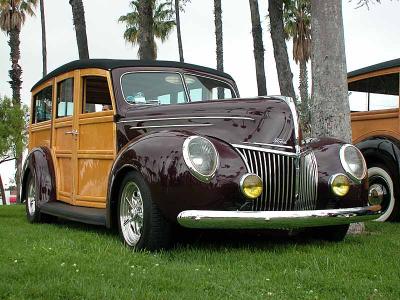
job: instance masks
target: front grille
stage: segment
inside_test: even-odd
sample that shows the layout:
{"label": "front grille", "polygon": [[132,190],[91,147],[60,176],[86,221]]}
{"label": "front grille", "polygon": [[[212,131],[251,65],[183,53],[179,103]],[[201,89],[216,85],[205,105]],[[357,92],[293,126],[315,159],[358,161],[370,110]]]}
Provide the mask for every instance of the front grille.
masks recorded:
{"label": "front grille", "polygon": [[301,210],[311,210],[316,208],[317,195],[318,175],[317,165],[315,156],[313,152],[308,152],[300,155],[292,154],[284,154],[277,151],[270,151],[266,149],[255,149],[251,147],[235,145],[236,148],[248,165],[250,172],[254,173],[261,177],[263,181],[263,194],[254,201],[252,209],[255,211],[278,211]]}

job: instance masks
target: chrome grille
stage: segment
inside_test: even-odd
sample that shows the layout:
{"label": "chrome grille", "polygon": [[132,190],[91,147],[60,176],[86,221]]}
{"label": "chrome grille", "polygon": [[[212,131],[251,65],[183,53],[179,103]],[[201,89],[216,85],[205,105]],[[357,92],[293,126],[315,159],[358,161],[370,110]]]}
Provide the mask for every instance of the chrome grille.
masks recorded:
{"label": "chrome grille", "polygon": [[314,153],[310,152],[300,155],[270,150],[264,149],[256,150],[252,147],[235,145],[238,151],[247,164],[250,172],[257,174],[263,179],[263,194],[253,202],[253,211],[277,211],[300,210],[311,210],[316,208],[318,177],[318,173],[316,159]]}

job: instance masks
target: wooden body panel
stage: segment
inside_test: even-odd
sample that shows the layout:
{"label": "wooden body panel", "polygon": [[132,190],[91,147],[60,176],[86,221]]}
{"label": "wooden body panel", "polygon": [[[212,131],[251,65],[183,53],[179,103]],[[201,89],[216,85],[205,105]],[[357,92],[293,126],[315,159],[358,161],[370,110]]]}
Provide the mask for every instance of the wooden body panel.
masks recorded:
{"label": "wooden body panel", "polygon": [[386,110],[383,110],[364,112],[351,113],[351,119],[352,131],[353,143],[357,143],[370,137],[379,135],[382,136],[391,136],[400,139],[399,109],[390,109]]}
{"label": "wooden body panel", "polygon": [[[49,148],[54,162],[56,189],[56,196],[57,200],[76,205],[97,208],[106,208],[106,202],[108,178],[114,160],[116,156],[116,126],[114,122],[115,101],[112,89],[111,77],[108,71],[97,69],[85,69],[72,71],[61,75],[39,86],[32,92],[33,96],[46,87],[53,85],[52,120],[30,125],[29,130],[30,135],[29,144],[29,150],[43,146]],[[83,76],[101,76],[107,80],[112,102],[112,110],[92,113],[81,113],[84,104],[83,81]],[[56,119],[57,97],[57,83],[69,78],[74,78],[74,90],[73,94],[74,102],[73,115]],[[79,134],[70,134],[74,130]],[[33,114],[33,105],[30,113]]]}
{"label": "wooden body panel", "polygon": [[[395,109],[376,110],[361,112],[357,112],[351,113],[351,117],[352,135],[353,143],[358,143],[371,137],[378,136],[388,136],[400,140],[400,108],[393,108]],[[348,83],[351,83],[369,78],[387,75],[391,74],[400,73],[400,67],[394,67],[371,72],[348,78]],[[400,95],[399,97],[399,104],[400,102]]]}

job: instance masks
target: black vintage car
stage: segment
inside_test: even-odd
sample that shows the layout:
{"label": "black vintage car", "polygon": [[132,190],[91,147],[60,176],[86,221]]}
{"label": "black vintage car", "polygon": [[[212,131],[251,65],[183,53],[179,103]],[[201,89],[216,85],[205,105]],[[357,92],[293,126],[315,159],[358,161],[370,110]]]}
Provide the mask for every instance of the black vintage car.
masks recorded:
{"label": "black vintage car", "polygon": [[[26,203],[28,220],[35,222],[54,216],[94,224],[118,228],[122,239],[126,244],[137,249],[157,249],[169,246],[171,238],[171,225],[176,224],[190,228],[244,229],[270,229],[310,228],[327,239],[343,240],[350,223],[374,219],[380,216],[380,205],[368,205],[368,182],[365,161],[359,150],[353,146],[334,139],[315,139],[309,143],[302,143],[297,112],[292,99],[285,97],[259,97],[251,99],[241,99],[234,80],[227,74],[211,69],[189,64],[162,61],[154,62],[110,60],[81,60],[69,63],[57,69],[38,82],[32,89],[32,104],[29,147],[30,152],[25,164],[22,181],[22,196]],[[378,203],[377,194],[371,191],[370,203]]]}

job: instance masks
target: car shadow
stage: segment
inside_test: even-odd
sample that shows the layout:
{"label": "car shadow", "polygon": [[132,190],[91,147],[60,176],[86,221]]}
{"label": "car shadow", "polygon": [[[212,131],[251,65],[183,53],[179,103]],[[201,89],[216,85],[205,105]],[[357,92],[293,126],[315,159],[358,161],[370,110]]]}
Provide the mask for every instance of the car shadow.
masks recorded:
{"label": "car shadow", "polygon": [[[211,229],[207,230],[188,229],[177,226],[173,229],[173,241],[169,251],[178,251],[186,249],[197,250],[205,249],[219,251],[229,249],[248,249],[269,250],[279,248],[285,248],[300,245],[307,245],[318,244],[318,246],[324,245],[329,246],[335,244],[334,242],[324,241],[313,237],[304,230],[215,230]],[[87,224],[63,219],[60,219],[51,221],[51,224],[61,228],[66,228],[78,231],[85,231],[99,235],[103,235],[113,239],[119,239],[117,230],[113,229],[108,229],[101,226]]]}

